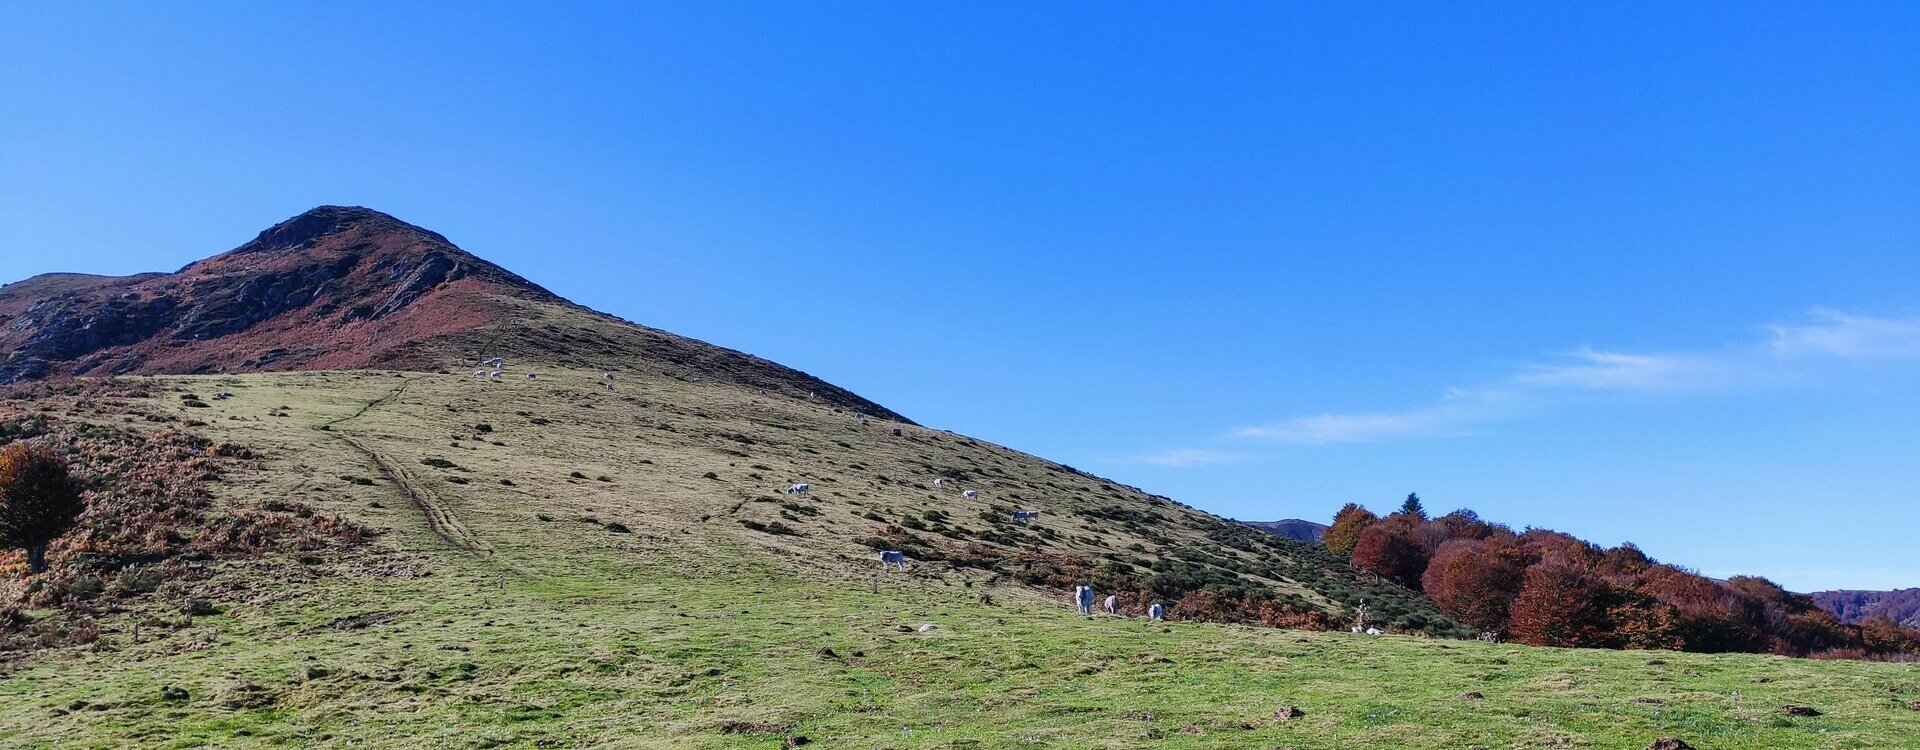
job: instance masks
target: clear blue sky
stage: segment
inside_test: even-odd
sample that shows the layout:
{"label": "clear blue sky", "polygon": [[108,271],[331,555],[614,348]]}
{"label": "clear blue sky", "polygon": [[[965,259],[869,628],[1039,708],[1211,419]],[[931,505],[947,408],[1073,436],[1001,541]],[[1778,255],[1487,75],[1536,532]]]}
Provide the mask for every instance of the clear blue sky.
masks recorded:
{"label": "clear blue sky", "polygon": [[0,275],[173,270],[318,203],[364,204],[424,225],[581,303],[811,370],[923,421],[1028,450],[1238,518],[1326,517],[1347,500],[1385,508],[1417,490],[1436,511],[1467,505],[1492,519],[1564,529],[1606,544],[1632,539],[1657,557],[1715,574],[1758,572],[1796,588],[1920,586],[1920,168],[1920,11],[1912,4],[1200,4],[659,3],[604,5],[335,3],[10,3],[0,8]]}

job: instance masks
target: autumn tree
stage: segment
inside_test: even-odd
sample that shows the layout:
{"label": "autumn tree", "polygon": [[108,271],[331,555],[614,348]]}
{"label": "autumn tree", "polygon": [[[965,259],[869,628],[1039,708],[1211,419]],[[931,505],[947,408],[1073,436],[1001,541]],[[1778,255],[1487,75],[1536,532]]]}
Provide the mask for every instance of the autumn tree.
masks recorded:
{"label": "autumn tree", "polygon": [[0,450],[0,547],[25,549],[31,572],[46,571],[46,551],[50,542],[71,528],[85,507],[80,483],[70,475],[65,460],[52,450],[17,442]]}
{"label": "autumn tree", "polygon": [[1379,519],[1376,515],[1356,503],[1348,503],[1335,515],[1333,524],[1323,533],[1322,542],[1329,551],[1341,555],[1351,555],[1362,532]]}
{"label": "autumn tree", "polygon": [[1540,646],[1585,647],[1606,645],[1608,633],[1604,607],[1605,584],[1590,579],[1582,567],[1566,560],[1550,559],[1527,568],[1521,588],[1511,607],[1508,630],[1514,642]]}
{"label": "autumn tree", "polygon": [[1411,527],[1401,517],[1371,524],[1360,535],[1352,554],[1354,564],[1363,569],[1415,589],[1419,588],[1421,577],[1427,565],[1426,555],[1411,539]]}
{"label": "autumn tree", "polygon": [[1509,611],[1521,588],[1526,567],[1525,551],[1506,540],[1453,539],[1441,545],[1429,563],[1422,577],[1422,588],[1441,612],[1459,621],[1484,631],[1502,633],[1506,630]]}

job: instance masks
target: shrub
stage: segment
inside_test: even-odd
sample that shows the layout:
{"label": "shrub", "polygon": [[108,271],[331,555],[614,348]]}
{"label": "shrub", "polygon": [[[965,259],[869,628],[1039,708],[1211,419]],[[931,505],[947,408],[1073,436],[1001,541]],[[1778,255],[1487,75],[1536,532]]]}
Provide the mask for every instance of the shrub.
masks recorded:
{"label": "shrub", "polygon": [[0,451],[0,546],[25,549],[31,572],[46,571],[46,552],[49,543],[72,527],[85,508],[81,485],[71,476],[65,459],[49,449],[15,442]]}

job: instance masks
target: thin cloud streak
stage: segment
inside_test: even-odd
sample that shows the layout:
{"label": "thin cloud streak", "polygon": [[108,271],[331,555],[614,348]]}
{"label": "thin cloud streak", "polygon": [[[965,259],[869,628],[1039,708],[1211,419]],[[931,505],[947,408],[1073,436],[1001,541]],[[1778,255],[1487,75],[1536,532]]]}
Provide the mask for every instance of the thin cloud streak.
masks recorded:
{"label": "thin cloud streak", "polygon": [[1717,391],[1772,382],[1795,376],[1802,362],[1920,359],[1920,318],[1880,318],[1816,308],[1803,323],[1765,326],[1770,336],[1765,342],[1699,352],[1639,353],[1579,348],[1555,361],[1527,364],[1506,377],[1478,386],[1446,389],[1439,403],[1407,409],[1297,416],[1266,425],[1236,428],[1228,433],[1231,438],[1301,445],[1377,442],[1396,439],[1450,437],[1474,434],[1473,427],[1584,392],[1686,392]]}
{"label": "thin cloud streak", "polygon": [[1204,449],[1175,449],[1139,457],[1137,462],[1165,468],[1187,468],[1222,465],[1236,463],[1245,460],[1245,456]]}
{"label": "thin cloud streak", "polygon": [[1241,438],[1256,438],[1297,445],[1372,442],[1380,439],[1423,436],[1439,436],[1455,432],[1466,423],[1477,421],[1481,416],[1472,409],[1442,406],[1403,411],[1348,414],[1328,413],[1294,418],[1270,425],[1235,429],[1231,435]]}
{"label": "thin cloud streak", "polygon": [[1767,327],[1773,337],[1766,347],[1772,353],[1788,357],[1823,356],[1846,360],[1897,358],[1920,358],[1920,319],[1890,319],[1851,315],[1834,310],[1818,309],[1811,314],[1816,323],[1804,325],[1775,325]]}

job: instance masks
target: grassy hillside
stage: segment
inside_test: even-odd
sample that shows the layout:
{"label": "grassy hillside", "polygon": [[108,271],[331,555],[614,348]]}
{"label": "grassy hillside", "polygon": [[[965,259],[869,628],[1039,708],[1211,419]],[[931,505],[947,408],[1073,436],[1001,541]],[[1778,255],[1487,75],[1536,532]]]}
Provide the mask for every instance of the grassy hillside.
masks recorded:
{"label": "grassy hillside", "polygon": [[[1038,459],[952,434],[858,418],[802,399],[639,372],[623,375],[614,393],[598,387],[599,372],[550,371],[533,380],[478,384],[461,375],[360,372],[169,378],[147,408],[175,413],[212,441],[250,446],[258,464],[211,485],[219,501],[250,509],[291,503],[348,518],[381,534],[349,551],[224,562],[191,592],[214,601],[214,613],[181,618],[178,603],[158,596],[101,618],[98,642],[39,652],[11,666],[0,683],[0,745],[28,747],[777,747],[803,736],[818,746],[859,748],[1170,747],[1639,747],[1668,734],[1703,748],[1898,747],[1920,733],[1920,673],[1912,665],[1528,648],[1411,636],[1364,636],[1125,618],[1080,618],[1042,582],[1061,574],[1239,582],[1278,590],[1299,606],[1344,614],[1348,598],[1366,597],[1407,628],[1447,626],[1436,614],[1304,545],[1234,525]],[[919,552],[908,573],[880,573],[865,540],[878,537]],[[70,417],[119,422],[110,404],[43,404]],[[987,564],[970,544],[1041,552]],[[1035,525],[1004,522],[1003,509],[1041,509]],[[195,408],[177,398],[183,392],[236,394]],[[813,483],[809,501],[778,494],[791,480]],[[1817,718],[1783,714],[1786,704],[1817,707]]]}

